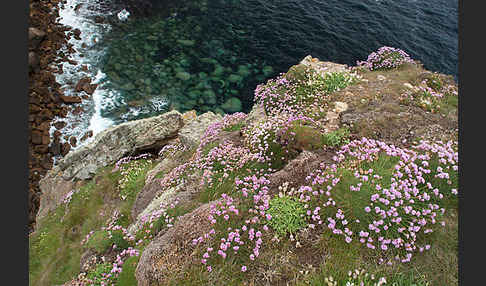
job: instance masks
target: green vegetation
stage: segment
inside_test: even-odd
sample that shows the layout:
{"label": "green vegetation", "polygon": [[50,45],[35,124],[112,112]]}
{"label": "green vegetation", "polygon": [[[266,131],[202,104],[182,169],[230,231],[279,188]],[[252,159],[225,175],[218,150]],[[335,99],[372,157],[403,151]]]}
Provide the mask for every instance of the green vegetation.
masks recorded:
{"label": "green vegetation", "polygon": [[113,242],[113,241],[109,239],[108,232],[105,230],[98,230],[91,236],[86,246],[88,248],[94,249],[97,253],[102,254],[106,252],[112,246]]}
{"label": "green vegetation", "polygon": [[324,89],[326,93],[330,93],[341,90],[342,89],[351,84],[357,83],[357,79],[349,74],[350,73],[340,72],[333,72],[331,73],[326,73],[323,79],[324,85]]}
{"label": "green vegetation", "polygon": [[137,281],[135,275],[135,271],[140,257],[138,256],[132,256],[125,260],[123,264],[123,269],[119,276],[118,276],[116,285],[119,286],[130,286],[137,285]]}
{"label": "green vegetation", "polygon": [[102,285],[106,285],[106,283],[115,283],[117,279],[107,276],[110,272],[112,267],[111,263],[106,262],[108,263],[105,263],[97,264],[95,269],[92,270],[87,273],[86,278],[92,281],[93,284],[97,286]]}
{"label": "green vegetation", "polygon": [[[332,103],[344,97],[351,108],[361,108],[356,102],[388,100],[374,111],[395,115],[411,107],[400,105],[398,92],[405,89],[402,81],[413,82],[421,73],[417,67],[401,67],[402,75],[395,68],[385,71],[387,78],[398,83],[387,85],[387,81],[376,79],[377,72],[367,71],[365,76],[384,86],[383,90],[396,93],[367,96],[356,93],[352,86],[345,92],[338,92],[358,78],[347,73],[332,73],[322,76],[299,65],[281,77],[257,88],[256,101],[262,104],[268,116],[252,122],[243,114],[234,114],[211,126],[198,149],[187,150],[180,144],[169,145],[159,155],[172,161],[155,178],[161,178],[161,190],[166,191],[177,184],[194,196],[189,199],[175,200],[143,217],[133,233],[127,230],[132,223],[131,208],[139,191],[143,188],[147,174],[157,162],[147,159],[118,162],[115,170],[110,166],[102,169],[66,202],[40,222],[40,229],[30,239],[30,278],[34,285],[51,285],[62,284],[79,274],[81,255],[89,250],[99,256],[123,256],[123,267],[119,268],[103,260],[90,269],[86,275],[96,285],[108,280],[120,285],[136,285],[135,271],[141,252],[154,239],[175,224],[194,223],[188,215],[188,221],[176,219],[190,213],[204,203],[211,203],[208,212],[199,217],[209,219],[200,223],[209,233],[178,232],[181,241],[194,247],[172,261],[156,261],[162,285],[222,285],[266,285],[407,285],[457,285],[457,221],[458,167],[456,142],[424,141],[407,145],[369,139],[350,140],[359,137],[357,131],[346,126],[325,134],[325,121],[310,110],[324,113]],[[191,81],[193,77],[225,75],[228,81],[219,82],[221,88],[239,83],[242,79],[253,74],[250,68],[243,66],[228,70],[226,65],[220,65],[202,75],[188,69],[176,71],[175,77],[180,81]],[[425,95],[435,97],[452,111],[457,93],[445,78],[431,74],[420,80]],[[318,160],[293,162],[302,167],[282,169],[303,150],[311,150]],[[189,37],[177,39],[183,49],[197,46],[200,42]],[[230,88],[231,96],[215,104],[226,111],[239,104],[234,100],[223,107],[234,94]],[[200,90],[206,101],[211,102],[216,91]],[[386,117],[376,116],[374,123],[386,126]],[[192,100],[199,101],[195,91],[187,94]],[[242,138],[225,133],[241,131]],[[119,275],[110,278],[105,274],[118,271]],[[415,107],[425,118],[430,114]],[[164,263],[174,263],[165,269]],[[290,90],[288,98],[281,97]]]}
{"label": "green vegetation", "polygon": [[96,185],[93,181],[83,186],[79,192],[73,194],[71,200],[68,205],[61,205],[52,213],[39,222],[39,229],[29,240],[29,279],[33,285],[50,285],[61,284],[69,280],[80,272],[80,267],[79,261],[83,250],[81,242],[85,235],[90,231],[101,227],[110,214],[106,212],[100,216],[104,206],[103,197],[114,195],[116,187],[114,181],[108,178],[109,171],[106,167],[97,178],[103,177]]}
{"label": "green vegetation", "polygon": [[293,197],[284,195],[280,196],[277,196],[270,200],[270,207],[267,212],[273,218],[269,221],[269,225],[280,235],[283,236],[289,233],[294,234],[297,230],[301,229],[307,225],[304,218],[305,210],[302,203],[298,201]]}
{"label": "green vegetation", "polygon": [[346,128],[340,128],[340,129],[324,134],[323,137],[324,144],[329,146],[336,147],[349,143],[349,137],[350,133],[348,129]]}
{"label": "green vegetation", "polygon": [[[142,159],[138,164],[134,163],[129,164],[128,180],[124,180],[120,170],[112,173],[113,165],[100,169],[95,177],[83,185],[78,192],[74,192],[68,205],[61,205],[54,211],[39,222],[39,229],[29,238],[29,278],[31,285],[58,285],[64,283],[77,275],[80,270],[80,260],[81,256],[87,248],[91,248],[100,254],[105,253],[114,243],[120,248],[128,247],[128,243],[124,238],[120,230],[111,231],[112,237],[108,238],[108,232],[101,229],[112,215],[114,210],[118,209],[121,213],[118,223],[126,227],[131,223],[130,215],[131,207],[138,192],[143,186],[147,171],[155,165],[151,162]],[[85,246],[81,243],[91,231],[95,231]],[[97,276],[103,267],[99,265],[99,269],[91,274]],[[124,200],[120,197],[121,192],[127,195]],[[121,191],[118,187],[121,181],[123,187]],[[136,167],[144,166],[134,173]]]}

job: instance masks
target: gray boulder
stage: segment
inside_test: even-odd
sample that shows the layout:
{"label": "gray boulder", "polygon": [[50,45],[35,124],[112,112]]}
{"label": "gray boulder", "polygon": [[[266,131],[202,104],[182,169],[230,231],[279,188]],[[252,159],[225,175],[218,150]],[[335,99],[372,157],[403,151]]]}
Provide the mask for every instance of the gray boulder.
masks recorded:
{"label": "gray boulder", "polygon": [[124,123],[107,129],[98,134],[93,141],[68,154],[60,161],[58,165],[64,179],[68,180],[75,179],[81,179],[83,180],[92,178],[98,168],[106,166],[115,162],[121,158],[136,151],[142,151],[152,149],[159,149],[165,145],[167,141],[177,136],[177,133],[183,125],[183,121],[180,113],[176,111],[172,111],[158,116]]}

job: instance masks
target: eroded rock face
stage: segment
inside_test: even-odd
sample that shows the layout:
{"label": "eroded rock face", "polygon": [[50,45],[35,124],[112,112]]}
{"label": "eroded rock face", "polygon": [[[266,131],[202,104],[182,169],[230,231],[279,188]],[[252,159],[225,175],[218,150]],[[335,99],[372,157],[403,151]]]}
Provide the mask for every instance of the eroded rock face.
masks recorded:
{"label": "eroded rock face", "polygon": [[58,165],[64,179],[68,180],[75,179],[80,179],[84,180],[92,177],[97,169],[108,165],[115,162],[127,154],[154,148],[160,148],[164,145],[166,141],[176,136],[183,123],[180,112],[172,111],[159,116],[128,122],[112,127],[98,134],[93,141],[70,153],[60,161]]}
{"label": "eroded rock face", "polygon": [[164,281],[168,274],[176,271],[180,271],[182,267],[191,263],[195,263],[201,257],[192,255],[195,246],[192,244],[192,240],[204,233],[208,233],[211,228],[210,222],[207,218],[210,211],[210,205],[216,202],[212,202],[203,205],[192,212],[184,215],[179,218],[172,228],[168,229],[166,232],[159,235],[147,246],[141,255],[135,274],[139,286],[158,285],[163,285]]}
{"label": "eroded rock face", "polygon": [[[139,227],[143,216],[150,215],[154,210],[166,209],[169,205],[177,200],[179,204],[187,202],[197,193],[202,189],[199,188],[200,176],[197,172],[189,175],[185,182],[171,188],[163,189],[161,186],[162,179],[156,178],[151,179],[147,178],[145,186],[142,189],[138,194],[132,207],[131,214],[132,218],[135,222],[134,227]],[[157,166],[163,166],[158,169],[167,173],[178,165],[175,160],[165,159]]]}
{"label": "eroded rock face", "polygon": [[191,121],[186,125],[179,131],[179,136],[181,143],[190,148],[197,147],[208,126],[218,121],[222,120],[222,116],[218,114],[214,114],[213,112],[206,112]]}
{"label": "eroded rock face", "polygon": [[176,111],[172,111],[159,116],[128,122],[110,128],[98,134],[93,141],[68,154],[51,170],[41,179],[39,183],[41,194],[39,211],[37,215],[37,220],[43,217],[50,211],[54,209],[60,204],[67,193],[73,189],[75,180],[84,180],[92,178],[98,169],[114,163],[128,154],[138,151],[155,148],[160,148],[169,140],[175,137],[178,131],[183,125],[181,114]]}

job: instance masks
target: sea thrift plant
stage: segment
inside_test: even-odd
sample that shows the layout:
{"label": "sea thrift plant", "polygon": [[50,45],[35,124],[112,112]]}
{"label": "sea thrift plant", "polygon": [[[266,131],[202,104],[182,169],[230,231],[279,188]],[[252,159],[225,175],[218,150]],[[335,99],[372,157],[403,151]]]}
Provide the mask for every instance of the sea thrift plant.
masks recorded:
{"label": "sea thrift plant", "polygon": [[176,218],[174,211],[175,207],[180,203],[176,198],[175,202],[170,203],[167,207],[165,203],[161,203],[157,209],[148,214],[141,216],[140,221],[140,227],[136,231],[135,237],[138,245],[145,241],[149,241],[155,237],[159,231],[165,227],[169,228],[172,227],[174,222]]}
{"label": "sea thrift plant", "polygon": [[290,79],[285,74],[281,74],[276,78],[268,80],[265,84],[261,84],[256,87],[254,98],[255,104],[262,106],[267,114],[271,116],[285,114],[297,116],[302,115],[308,116],[314,118],[321,116],[321,114],[315,110],[320,110],[320,107],[324,105],[328,94],[343,88],[358,81],[360,77],[356,74],[349,71],[340,72],[324,73],[324,76],[320,73],[309,67],[305,67],[300,77],[296,78]]}
{"label": "sea thrift plant", "polygon": [[293,116],[284,115],[280,116],[274,116],[270,117],[264,121],[259,122],[245,129],[243,133],[245,146],[249,148],[252,153],[256,154],[256,159],[262,163],[269,163],[271,168],[276,169],[280,167],[283,163],[291,158],[295,155],[290,147],[295,141],[295,133],[291,131],[294,123],[304,124],[305,123],[317,126],[317,123],[311,118],[301,115]]}
{"label": "sea thrift plant", "polygon": [[183,152],[187,150],[189,148],[183,144],[179,142],[178,143],[165,145],[159,152],[158,155],[160,157],[172,157],[178,152]]}
{"label": "sea thrift plant", "polygon": [[64,196],[64,198],[62,200],[63,203],[67,205],[68,204],[69,204],[72,198],[72,196],[79,190],[74,189],[70,191]]}
{"label": "sea thrift plant", "polygon": [[427,234],[433,232],[437,225],[445,225],[441,218],[445,211],[442,202],[445,196],[452,197],[458,195],[457,182],[457,144],[453,142],[444,143],[423,141],[410,150],[400,148],[375,140],[363,138],[362,140],[355,140],[342,147],[335,157],[336,164],[330,165],[321,164],[321,168],[306,177],[310,185],[300,187],[295,194],[305,206],[310,228],[323,224],[335,235],[342,237],[345,242],[358,241],[367,248],[394,255],[394,259],[403,262],[409,262],[414,252],[422,252],[431,248],[431,244],[427,240]]}
{"label": "sea thrift plant", "polygon": [[411,58],[407,53],[400,49],[386,46],[383,46],[376,51],[371,53],[368,57],[366,61],[357,61],[357,66],[365,67],[370,70],[376,70],[391,69],[399,67],[406,63],[412,63],[414,62]]}
{"label": "sea thrift plant", "polygon": [[83,272],[78,275],[76,283],[77,281],[81,285],[87,285],[106,286],[117,285],[118,276],[122,271],[123,264],[126,259],[133,256],[139,256],[140,252],[133,248],[129,247],[118,254],[113,262],[109,262],[102,256],[102,263],[95,264],[94,269],[87,272],[88,273]]}
{"label": "sea thrift plant", "polygon": [[[238,253],[249,253],[248,259],[252,261],[258,258],[263,244],[263,235],[270,230],[267,223],[272,217],[266,212],[269,208],[268,181],[265,176],[258,177],[254,175],[235,180],[237,191],[236,198],[223,193],[220,200],[215,204],[211,205],[208,219],[211,225],[215,226],[208,232],[197,238],[193,239],[193,244],[197,245],[204,242],[208,242],[212,245],[207,248],[201,258],[201,263],[206,265],[208,271],[211,272],[216,261],[220,259],[228,259],[228,256],[238,255]],[[234,227],[222,228],[216,226],[227,225],[231,221],[238,226]],[[241,265],[241,271],[246,272],[251,265]],[[243,214],[241,207],[245,209]]]}
{"label": "sea thrift plant", "polygon": [[445,98],[451,96],[453,97],[458,96],[457,88],[455,86],[451,85],[442,86],[442,84],[438,84],[439,80],[438,78],[433,81],[429,80],[425,80],[421,82],[420,86],[414,88],[414,90],[408,90],[401,94],[400,99],[403,104],[412,104],[419,107],[431,112],[439,112],[441,103],[444,102]]}
{"label": "sea thrift plant", "polygon": [[226,114],[221,121],[216,122],[210,125],[206,130],[204,135],[202,136],[201,141],[196,152],[196,154],[200,155],[204,147],[210,142],[214,141],[217,137],[224,129],[228,129],[235,125],[239,124],[248,117],[245,113],[238,112],[233,114]]}
{"label": "sea thrift plant", "polygon": [[118,189],[121,199],[125,200],[132,195],[131,190],[126,188],[131,184],[146,170],[146,168],[152,164],[152,160],[148,159],[152,155],[148,154],[143,154],[133,157],[129,156],[121,159],[116,163],[113,172],[119,171],[122,176],[118,182]]}
{"label": "sea thrift plant", "polygon": [[[194,156],[187,162],[173,169],[162,179],[161,184],[162,189],[167,189],[171,187],[174,187],[184,182],[187,175],[192,172],[204,170],[203,177],[201,183],[212,182],[211,176],[214,172],[213,167],[208,165],[216,164],[225,166],[226,168],[216,170],[225,178],[228,176],[228,170],[233,170],[236,166],[240,166],[250,159],[251,155],[244,155],[245,158],[238,157],[242,154],[249,153],[248,151],[232,145],[228,146],[224,146],[224,144],[218,149],[213,150],[214,148],[218,148],[218,146],[211,147],[206,154],[203,152],[209,143],[214,142],[219,134],[225,129],[230,128],[235,125],[240,124],[247,116],[246,114],[239,112],[233,114],[224,116],[222,120],[212,124],[207,128],[204,135],[202,136],[201,141],[197,148]],[[223,154],[227,154],[232,157],[230,165],[224,160]],[[220,158],[219,164],[211,161],[216,158]],[[172,147],[167,147],[169,151]]]}

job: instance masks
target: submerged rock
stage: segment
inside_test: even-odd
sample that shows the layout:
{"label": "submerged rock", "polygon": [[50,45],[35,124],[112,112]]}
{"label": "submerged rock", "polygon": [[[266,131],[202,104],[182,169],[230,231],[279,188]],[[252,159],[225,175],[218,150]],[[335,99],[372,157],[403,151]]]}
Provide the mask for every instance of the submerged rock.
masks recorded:
{"label": "submerged rock", "polygon": [[240,100],[238,98],[234,97],[231,97],[225,101],[221,106],[222,109],[226,111],[231,113],[238,112],[242,110],[242,104]]}

